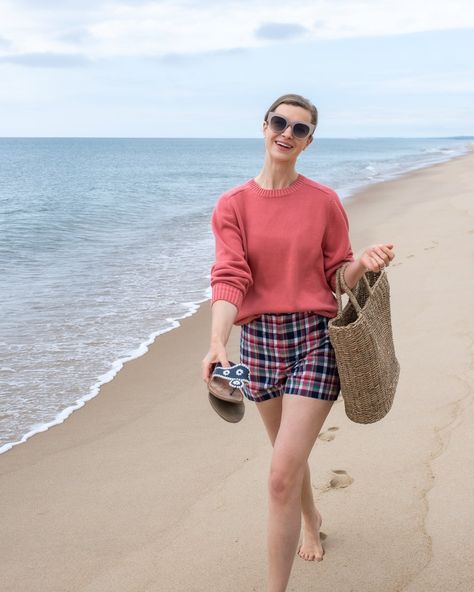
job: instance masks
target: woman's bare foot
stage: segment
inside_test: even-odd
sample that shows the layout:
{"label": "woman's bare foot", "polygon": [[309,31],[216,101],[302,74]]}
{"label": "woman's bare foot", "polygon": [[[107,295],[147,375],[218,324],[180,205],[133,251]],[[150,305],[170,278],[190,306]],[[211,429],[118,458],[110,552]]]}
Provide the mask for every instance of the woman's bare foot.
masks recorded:
{"label": "woman's bare foot", "polygon": [[318,511],[316,509],[315,518],[311,520],[312,524],[308,524],[304,520],[303,535],[303,540],[301,545],[298,550],[298,555],[302,558],[308,561],[322,561],[325,552],[320,539],[320,530],[322,519]]}

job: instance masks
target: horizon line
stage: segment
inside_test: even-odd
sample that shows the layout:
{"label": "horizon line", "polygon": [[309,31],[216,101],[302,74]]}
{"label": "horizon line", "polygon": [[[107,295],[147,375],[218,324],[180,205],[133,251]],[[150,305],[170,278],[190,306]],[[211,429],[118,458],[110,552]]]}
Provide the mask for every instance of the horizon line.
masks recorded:
{"label": "horizon line", "polygon": [[[117,140],[121,139],[152,140],[238,140],[262,140],[261,136],[251,137],[224,137],[178,136],[87,136],[0,136],[0,140],[15,139],[104,139]],[[344,139],[441,139],[474,139],[474,135],[433,135],[423,136],[419,135],[415,136],[402,136],[383,135],[379,136],[318,136],[313,140]]]}

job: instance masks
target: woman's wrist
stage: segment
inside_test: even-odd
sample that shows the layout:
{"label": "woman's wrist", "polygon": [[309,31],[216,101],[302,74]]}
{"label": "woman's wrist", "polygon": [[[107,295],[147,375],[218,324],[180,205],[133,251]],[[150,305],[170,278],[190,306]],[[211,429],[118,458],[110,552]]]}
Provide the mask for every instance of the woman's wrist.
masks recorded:
{"label": "woman's wrist", "polygon": [[358,282],[362,277],[367,270],[359,258],[358,258],[351,262],[347,266],[344,271],[344,280],[349,289],[352,289]]}
{"label": "woman's wrist", "polygon": [[218,335],[211,335],[211,341],[210,339],[211,345],[221,345],[225,347],[226,344],[222,336]]}

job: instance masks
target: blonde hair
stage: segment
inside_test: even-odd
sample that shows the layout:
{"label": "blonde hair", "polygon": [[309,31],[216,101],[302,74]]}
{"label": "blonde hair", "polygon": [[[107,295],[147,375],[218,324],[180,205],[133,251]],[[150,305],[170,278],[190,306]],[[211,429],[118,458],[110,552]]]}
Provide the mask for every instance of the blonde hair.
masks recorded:
{"label": "blonde hair", "polygon": [[299,106],[307,110],[311,113],[311,122],[317,127],[318,117],[318,112],[316,107],[309,100],[302,96],[297,94],[285,94],[276,99],[268,109],[265,114],[264,121],[267,121],[269,113],[275,110],[281,103]]}

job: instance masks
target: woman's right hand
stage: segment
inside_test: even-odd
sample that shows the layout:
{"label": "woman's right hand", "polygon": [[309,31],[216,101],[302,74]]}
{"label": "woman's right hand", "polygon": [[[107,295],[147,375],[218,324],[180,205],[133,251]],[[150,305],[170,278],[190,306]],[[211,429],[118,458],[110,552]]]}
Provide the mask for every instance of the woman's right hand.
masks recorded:
{"label": "woman's right hand", "polygon": [[226,347],[238,309],[234,304],[224,300],[218,300],[213,303],[211,310],[212,316],[210,345],[210,349],[202,361],[202,379],[207,383],[209,382],[213,369],[212,367],[214,363],[219,362],[225,367],[231,366],[227,358]]}
{"label": "woman's right hand", "polygon": [[222,366],[227,367],[231,366],[227,358],[226,347],[222,342],[217,341],[211,343],[210,349],[202,361],[202,378],[206,385],[209,381],[212,373],[212,367],[215,362],[220,362]]}

